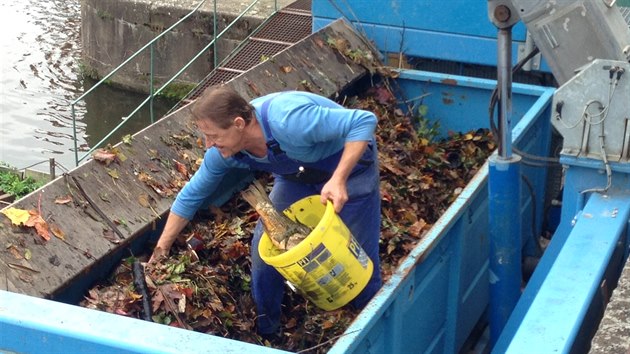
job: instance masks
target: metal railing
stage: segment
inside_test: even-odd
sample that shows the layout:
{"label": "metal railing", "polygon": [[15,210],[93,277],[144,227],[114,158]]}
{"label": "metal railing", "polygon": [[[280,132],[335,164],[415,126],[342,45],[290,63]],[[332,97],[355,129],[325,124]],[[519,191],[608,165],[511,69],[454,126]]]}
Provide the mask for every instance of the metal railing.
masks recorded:
{"label": "metal railing", "polygon": [[[217,35],[217,0],[214,0],[213,9],[213,39],[203,48],[185,65],[167,81],[156,90],[154,86],[154,47],[155,43],[168,33],[195,13],[196,13],[206,0],[202,0],[185,16],[165,30],[144,46],[137,51],[88,90],[71,103],[71,108],[75,157],[75,162],[76,166],[93,152],[100,147],[115,133],[130,120],[130,118],[134,115],[148,103],[149,104],[151,123],[155,122],[154,117],[153,103],[154,98],[158,95],[171,83],[177,78],[208,50],[214,46],[213,69],[217,67],[218,62],[216,42],[229,30],[254,6],[262,0],[255,0],[248,6],[231,22]],[[87,151],[83,156],[79,157],[76,120],[76,105],[126,65],[147,49],[150,51],[150,67],[149,96],[141,103],[114,128],[104,137]],[[277,0],[274,0],[274,10],[270,17],[278,11]]]}

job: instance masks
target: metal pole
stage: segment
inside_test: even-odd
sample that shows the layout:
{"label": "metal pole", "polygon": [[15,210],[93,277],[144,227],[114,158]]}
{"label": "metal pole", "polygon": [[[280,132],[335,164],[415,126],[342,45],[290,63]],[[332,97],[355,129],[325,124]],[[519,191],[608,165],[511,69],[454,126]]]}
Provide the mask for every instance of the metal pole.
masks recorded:
{"label": "metal pole", "polygon": [[490,337],[492,345],[498,340],[521,294],[521,243],[521,193],[520,158],[517,154],[507,160],[497,155],[492,155],[489,160],[489,217],[490,235],[489,239],[490,247],[489,273],[490,287]]}
{"label": "metal pole", "polygon": [[498,151],[500,158],[509,160],[512,154],[511,137],[511,116],[512,94],[512,72],[511,68],[512,56],[511,50],[512,40],[512,27],[499,29],[497,40],[498,51],[497,64],[497,73],[499,105],[498,113],[499,117],[498,125],[500,142],[499,143]]}
{"label": "metal pole", "polygon": [[216,70],[218,64],[217,43],[217,2],[216,0],[214,1],[213,18],[213,49],[213,70]]}
{"label": "metal pole", "polygon": [[55,163],[55,159],[53,158],[49,158],[49,165],[50,179],[51,181],[55,179],[56,178]]}
{"label": "metal pole", "polygon": [[497,342],[521,294],[521,250],[522,246],[521,225],[521,194],[520,157],[512,154],[511,102],[512,98],[512,26],[519,19],[511,14],[517,14],[508,0],[489,0],[489,16],[498,29],[497,40],[497,83],[499,103],[498,114],[499,145],[497,154],[492,155],[489,160],[489,175],[488,179],[489,199],[489,275],[490,297],[489,301],[490,341],[491,347]]}
{"label": "metal pole", "polygon": [[154,47],[153,42],[150,46],[150,102],[149,106],[150,112],[150,118],[151,124],[153,124],[155,120],[154,119]]}
{"label": "metal pole", "polygon": [[76,113],[75,106],[76,102],[72,102],[71,105],[72,124],[73,128],[73,138],[74,146],[75,162],[75,166],[79,166],[79,159],[78,154],[79,156],[78,149],[77,135],[76,118]]}

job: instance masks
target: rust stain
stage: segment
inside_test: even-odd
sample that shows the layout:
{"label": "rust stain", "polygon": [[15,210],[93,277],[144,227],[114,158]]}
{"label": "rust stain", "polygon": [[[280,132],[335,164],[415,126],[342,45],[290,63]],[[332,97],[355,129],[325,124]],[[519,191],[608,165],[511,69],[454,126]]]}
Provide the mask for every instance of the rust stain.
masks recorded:
{"label": "rust stain", "polygon": [[443,79],[445,80],[440,81],[444,84],[448,85],[457,86],[458,84],[456,80],[454,79]]}
{"label": "rust stain", "polygon": [[453,104],[454,102],[455,101],[451,98],[452,96],[452,94],[448,92],[442,92],[442,100],[445,105]]}

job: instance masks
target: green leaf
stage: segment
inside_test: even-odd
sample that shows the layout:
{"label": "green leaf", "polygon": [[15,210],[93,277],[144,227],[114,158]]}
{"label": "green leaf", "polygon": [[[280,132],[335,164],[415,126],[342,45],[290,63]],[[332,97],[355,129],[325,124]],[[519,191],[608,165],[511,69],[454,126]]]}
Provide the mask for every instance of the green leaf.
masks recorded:
{"label": "green leaf", "polygon": [[131,145],[133,139],[130,133],[122,137],[122,142],[128,145]]}
{"label": "green leaf", "polygon": [[417,111],[418,116],[422,117],[426,117],[427,113],[428,115],[428,111],[429,107],[426,105],[420,105],[418,108],[418,113]]}

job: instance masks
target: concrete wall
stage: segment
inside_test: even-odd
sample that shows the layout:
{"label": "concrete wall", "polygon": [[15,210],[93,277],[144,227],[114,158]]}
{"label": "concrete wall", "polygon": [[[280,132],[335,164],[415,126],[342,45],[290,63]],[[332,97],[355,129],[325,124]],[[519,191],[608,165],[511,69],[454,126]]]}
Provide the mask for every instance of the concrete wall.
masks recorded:
{"label": "concrete wall", "polygon": [[[83,64],[87,73],[102,78],[161,33],[191,11],[200,2],[187,0],[167,1],[127,0],[84,0],[81,4],[82,23],[81,32],[83,48]],[[154,44],[154,84],[156,88],[169,79],[176,73],[213,39],[213,19],[214,5],[213,1],[206,1],[200,10]],[[217,53],[219,61],[231,52],[236,46],[271,14],[275,5],[274,1],[266,0],[254,7],[217,42]],[[139,55],[111,78],[111,83],[132,91],[148,92],[150,77],[150,52],[148,48]],[[213,46],[207,52],[196,60],[194,64],[178,77],[178,81],[197,83],[213,69]],[[229,0],[220,2],[221,6],[217,8],[218,34],[224,29],[251,3]]]}

